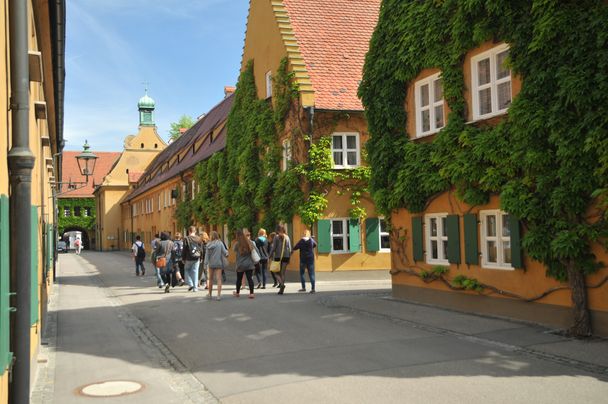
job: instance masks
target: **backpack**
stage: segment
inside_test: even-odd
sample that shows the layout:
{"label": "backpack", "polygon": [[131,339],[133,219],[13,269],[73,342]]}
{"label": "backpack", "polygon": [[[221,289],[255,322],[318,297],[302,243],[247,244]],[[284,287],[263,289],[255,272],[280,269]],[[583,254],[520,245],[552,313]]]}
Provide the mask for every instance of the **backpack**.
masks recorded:
{"label": "backpack", "polygon": [[172,257],[175,262],[181,262],[183,258],[182,259],[183,251],[183,244],[182,242],[176,241],[174,244],[172,252]]}
{"label": "backpack", "polygon": [[191,260],[197,260],[201,258],[202,254],[201,248],[195,243],[191,243],[190,237],[186,237],[184,240],[184,247],[186,250],[186,259]]}
{"label": "backpack", "polygon": [[146,254],[143,243],[141,245],[137,245],[137,253],[136,255],[139,260],[141,260],[145,259],[146,255]]}

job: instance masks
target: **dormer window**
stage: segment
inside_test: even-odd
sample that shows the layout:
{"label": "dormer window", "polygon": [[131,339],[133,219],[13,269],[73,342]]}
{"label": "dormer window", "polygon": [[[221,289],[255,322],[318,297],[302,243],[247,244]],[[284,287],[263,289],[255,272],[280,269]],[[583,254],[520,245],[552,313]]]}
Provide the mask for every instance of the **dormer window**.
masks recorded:
{"label": "dormer window", "polygon": [[507,44],[503,44],[495,47],[488,51],[475,56],[471,60],[471,65],[473,96],[473,120],[484,119],[505,113],[510,105],[512,100],[511,85],[511,73],[505,62],[509,55],[509,48]]}
{"label": "dormer window", "polygon": [[141,143],[140,146],[141,149],[145,148],[144,147],[144,143]]}
{"label": "dormer window", "polygon": [[443,89],[442,86],[442,80],[439,73],[438,73],[424,79],[420,80],[415,83],[415,100],[416,122],[416,137],[420,137],[430,135],[435,133],[445,126]]}

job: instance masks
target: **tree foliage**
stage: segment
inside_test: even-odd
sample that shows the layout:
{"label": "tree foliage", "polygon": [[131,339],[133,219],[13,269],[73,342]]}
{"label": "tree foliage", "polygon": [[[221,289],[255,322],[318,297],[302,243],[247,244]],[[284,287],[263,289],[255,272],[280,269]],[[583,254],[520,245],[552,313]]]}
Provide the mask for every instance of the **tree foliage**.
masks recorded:
{"label": "tree foliage", "polygon": [[[548,275],[563,281],[596,271],[599,265],[591,250],[591,242],[602,241],[608,232],[605,220],[589,221],[587,211],[606,193],[608,177],[608,51],[608,7],[604,1],[510,0],[469,0],[415,1],[385,0],[366,60],[360,94],[366,109],[371,138],[367,145],[372,171],[370,187],[379,208],[387,213],[400,207],[419,213],[433,195],[454,187],[460,199],[472,205],[487,203],[490,194],[500,194],[501,208],[522,219],[526,228],[523,246],[530,257],[545,264]],[[464,76],[464,62],[467,52],[490,40],[507,42],[510,47],[509,64],[513,73],[522,78],[522,89],[510,107],[507,116],[497,125],[467,124]],[[430,144],[410,141],[406,129],[407,116],[404,107],[406,89],[424,68],[439,68],[443,79],[444,97],[451,110],[447,124]]]}
{"label": "tree foliage", "polygon": [[189,129],[194,125],[195,121],[193,118],[187,115],[182,115],[178,121],[170,124],[169,136],[171,141],[174,141],[181,136],[181,129]]}

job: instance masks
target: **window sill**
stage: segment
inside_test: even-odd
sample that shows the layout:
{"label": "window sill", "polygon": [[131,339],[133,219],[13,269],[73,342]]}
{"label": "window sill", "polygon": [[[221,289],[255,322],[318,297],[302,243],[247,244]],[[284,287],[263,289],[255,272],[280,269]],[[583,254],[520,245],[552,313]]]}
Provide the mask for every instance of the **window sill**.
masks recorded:
{"label": "window sill", "polygon": [[380,250],[376,252],[380,253],[391,253],[391,250],[389,249],[380,249]]}
{"label": "window sill", "polygon": [[498,264],[494,264],[482,263],[481,266],[482,269],[501,270],[506,271],[511,271],[515,270],[515,268],[511,266],[502,266]]}
{"label": "window sill", "polygon": [[444,260],[427,260],[426,263],[430,265],[450,265],[448,260],[442,261]]}
{"label": "window sill", "polygon": [[431,132],[428,132],[420,134],[417,133],[414,138],[415,139],[419,139],[429,137],[435,135],[441,131],[445,126],[443,127]]}
{"label": "window sill", "polygon": [[336,170],[343,170],[356,169],[361,167],[361,165],[358,165],[354,166],[333,166],[332,168]]}
{"label": "window sill", "polygon": [[353,254],[359,253],[360,251],[359,252],[343,251],[332,251],[328,254],[334,255],[338,255]]}
{"label": "window sill", "polygon": [[508,115],[508,109],[507,109],[500,111],[480,116],[474,116],[472,121],[466,122],[466,124],[471,124],[490,119],[503,116]]}

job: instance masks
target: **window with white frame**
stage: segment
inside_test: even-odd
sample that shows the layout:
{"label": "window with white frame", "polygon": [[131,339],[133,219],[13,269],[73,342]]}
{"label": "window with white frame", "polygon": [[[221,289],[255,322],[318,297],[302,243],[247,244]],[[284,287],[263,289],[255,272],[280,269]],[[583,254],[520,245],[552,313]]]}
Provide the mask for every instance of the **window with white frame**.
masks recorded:
{"label": "window with white frame", "polygon": [[481,227],[482,267],[497,269],[513,269],[512,265],[509,214],[498,210],[493,210],[480,212]]}
{"label": "window with white frame", "polygon": [[442,79],[438,73],[427,78],[420,80],[415,83],[415,100],[416,122],[416,137],[426,136],[437,132],[445,126],[443,89],[442,84]]}
{"label": "window with white frame", "polygon": [[380,252],[391,252],[390,239],[390,234],[388,230],[388,226],[386,220],[383,218],[379,218],[379,224]]}
{"label": "window with white frame", "polygon": [[440,214],[425,215],[426,255],[426,262],[430,264],[448,264],[448,256],[447,213]]}
{"label": "window with white frame", "polygon": [[64,207],[64,217],[70,217],[71,215],[71,211],[69,207]]}
{"label": "window with white frame", "polygon": [[331,231],[332,249],[332,253],[346,253],[350,251],[350,240],[349,219],[331,219]]}
{"label": "window with white frame", "polygon": [[289,139],[285,139],[282,143],[282,171],[286,171],[287,170],[292,159],[292,153],[291,142]]}
{"label": "window with white frame", "polygon": [[360,150],[359,133],[334,133],[332,136],[332,148],[331,148],[333,159],[334,168],[352,168],[360,166]]}
{"label": "window with white frame", "polygon": [[473,116],[474,120],[486,118],[506,112],[511,103],[512,98],[511,87],[511,72],[505,62],[509,55],[509,48],[507,44],[503,44],[479,55],[474,56],[471,60],[471,65],[473,94]]}
{"label": "window with white frame", "polygon": [[265,75],[266,94],[266,98],[268,98],[272,97],[273,86],[272,79],[272,75],[271,71],[267,71]]}

